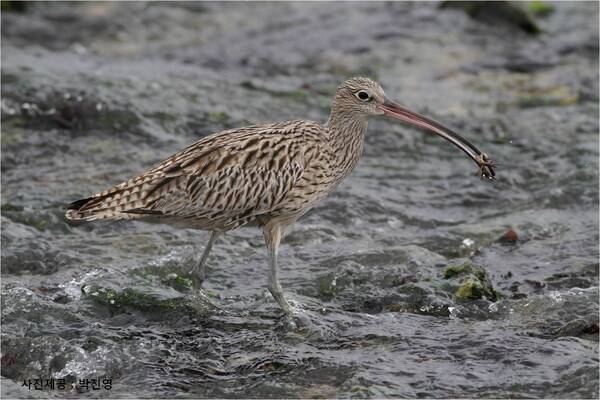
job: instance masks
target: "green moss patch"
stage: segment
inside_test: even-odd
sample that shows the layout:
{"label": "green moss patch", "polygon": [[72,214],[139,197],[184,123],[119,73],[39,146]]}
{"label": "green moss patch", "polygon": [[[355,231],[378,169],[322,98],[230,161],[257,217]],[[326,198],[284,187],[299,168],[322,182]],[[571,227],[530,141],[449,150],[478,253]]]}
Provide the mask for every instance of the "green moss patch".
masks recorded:
{"label": "green moss patch", "polygon": [[465,272],[465,265],[448,265],[444,270],[444,279],[449,279]]}
{"label": "green moss patch", "polygon": [[161,296],[151,293],[147,293],[135,288],[127,288],[121,291],[115,289],[102,287],[94,285],[85,285],[82,289],[83,294],[88,298],[99,304],[106,306],[114,310],[117,310],[130,307],[144,311],[172,311],[189,309],[191,305],[185,297],[167,297]]}
{"label": "green moss patch", "polygon": [[533,14],[537,16],[545,16],[553,13],[555,9],[553,5],[543,1],[535,0],[537,1],[532,1],[528,2],[527,7],[528,11]]}
{"label": "green moss patch", "polygon": [[485,298],[491,301],[496,301],[501,298],[501,294],[494,289],[491,281],[486,271],[483,267],[474,264],[470,262],[464,262],[466,263],[447,266],[443,271],[444,279],[452,280],[456,282],[454,296],[455,300],[460,301],[479,300]]}
{"label": "green moss patch", "polygon": [[0,211],[3,212],[19,211],[23,211],[25,209],[21,206],[12,204],[13,203],[5,203],[0,206]]}
{"label": "green moss patch", "polygon": [[182,276],[175,273],[170,273],[163,278],[163,282],[165,283],[174,289],[181,292],[184,291],[188,291],[192,289],[193,283],[191,279]]}

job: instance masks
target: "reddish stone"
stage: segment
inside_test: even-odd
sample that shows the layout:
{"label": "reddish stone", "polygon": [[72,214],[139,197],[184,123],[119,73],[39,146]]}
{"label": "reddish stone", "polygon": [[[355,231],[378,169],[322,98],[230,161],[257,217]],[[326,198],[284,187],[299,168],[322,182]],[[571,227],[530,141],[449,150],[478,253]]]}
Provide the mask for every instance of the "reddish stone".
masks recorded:
{"label": "reddish stone", "polygon": [[516,232],[512,229],[510,229],[506,231],[502,237],[502,238],[504,241],[513,243],[517,242],[518,238],[518,236]]}

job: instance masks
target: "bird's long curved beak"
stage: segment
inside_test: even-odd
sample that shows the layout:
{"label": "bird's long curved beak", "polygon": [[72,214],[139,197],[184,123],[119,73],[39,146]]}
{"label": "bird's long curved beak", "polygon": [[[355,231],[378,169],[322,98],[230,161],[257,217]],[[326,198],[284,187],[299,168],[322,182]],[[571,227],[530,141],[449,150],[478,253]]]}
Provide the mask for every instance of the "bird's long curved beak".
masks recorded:
{"label": "bird's long curved beak", "polygon": [[479,150],[476,146],[460,135],[448,128],[435,121],[410,110],[389,99],[386,98],[383,104],[379,106],[384,115],[393,118],[400,120],[435,133],[452,143],[468,155],[477,164],[480,169],[482,177],[493,180],[495,176],[495,170],[494,172],[495,163],[489,159],[487,155]]}

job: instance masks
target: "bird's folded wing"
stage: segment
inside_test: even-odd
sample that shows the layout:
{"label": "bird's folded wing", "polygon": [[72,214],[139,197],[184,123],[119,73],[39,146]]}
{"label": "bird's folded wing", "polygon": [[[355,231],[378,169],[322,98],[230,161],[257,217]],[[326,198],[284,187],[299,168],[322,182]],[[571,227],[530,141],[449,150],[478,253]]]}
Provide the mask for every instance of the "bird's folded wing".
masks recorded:
{"label": "bird's folded wing", "polygon": [[237,147],[225,146],[192,160],[186,158],[170,166],[165,172],[165,177],[144,194],[144,211],[159,211],[167,215],[195,218],[218,219],[228,223],[266,213],[278,206],[302,176],[305,164],[304,153],[299,144],[288,143],[280,138],[277,142],[266,145],[258,140],[254,146]]}
{"label": "bird's folded wing", "polygon": [[108,218],[115,218],[115,212],[126,218],[147,215],[166,215],[170,216],[227,220],[263,214],[275,208],[281,202],[302,176],[306,163],[306,153],[314,154],[316,145],[303,140],[301,136],[284,131],[276,124],[269,130],[254,131],[253,127],[245,128],[244,132],[227,132],[200,140],[166,160],[149,171],[103,192],[69,206],[73,215],[83,219],[93,219],[104,212]]}

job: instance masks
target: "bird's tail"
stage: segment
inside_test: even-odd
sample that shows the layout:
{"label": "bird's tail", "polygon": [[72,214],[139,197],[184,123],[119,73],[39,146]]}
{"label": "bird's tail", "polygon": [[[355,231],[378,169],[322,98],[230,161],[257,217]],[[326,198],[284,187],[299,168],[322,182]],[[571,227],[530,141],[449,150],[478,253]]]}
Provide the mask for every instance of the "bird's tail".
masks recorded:
{"label": "bird's tail", "polygon": [[147,191],[149,185],[153,180],[153,176],[138,176],[103,192],[94,195],[90,197],[78,200],[71,203],[66,206],[67,211],[65,215],[67,219],[72,220],[89,221],[107,219],[111,220],[128,219],[135,219],[144,216],[150,212],[143,212],[144,204],[143,198]]}
{"label": "bird's tail", "polygon": [[96,197],[92,196],[87,198],[78,200],[67,205],[67,210],[65,215],[68,220],[73,220],[90,221],[102,219],[126,219],[131,217],[131,216],[119,210],[118,207],[110,206],[111,202],[109,198]]}

